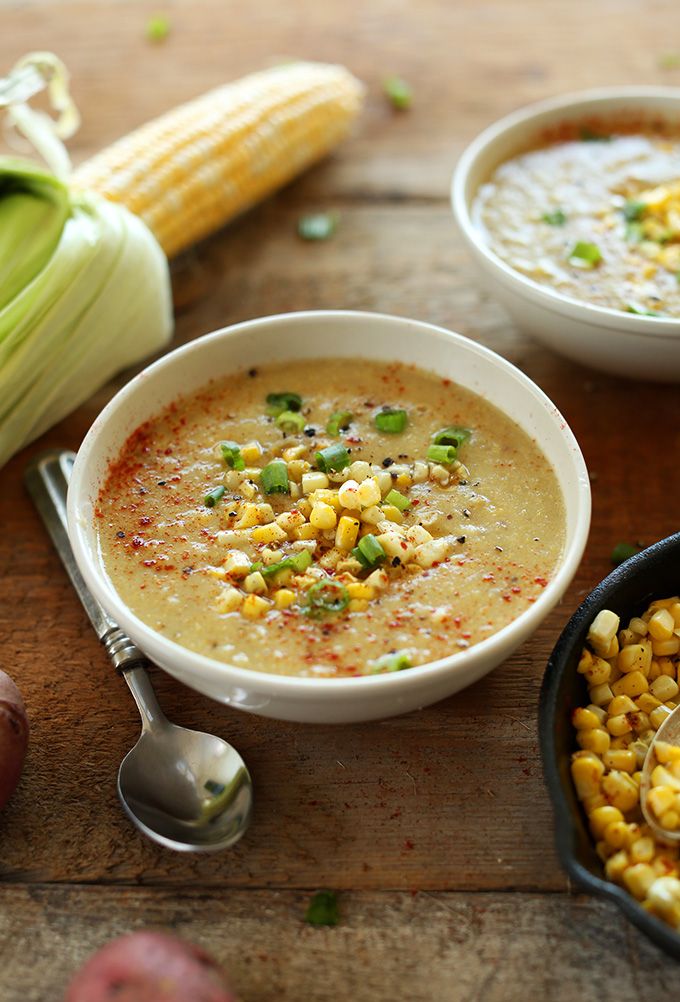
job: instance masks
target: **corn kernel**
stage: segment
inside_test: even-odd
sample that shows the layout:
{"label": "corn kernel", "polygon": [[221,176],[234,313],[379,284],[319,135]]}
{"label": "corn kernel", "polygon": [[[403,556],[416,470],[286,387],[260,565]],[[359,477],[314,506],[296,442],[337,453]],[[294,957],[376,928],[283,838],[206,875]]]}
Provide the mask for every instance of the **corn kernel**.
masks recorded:
{"label": "corn kernel", "polygon": [[648,625],[641,617],[633,617],[629,623],[629,629],[636,634],[640,636],[646,636],[648,631]]}
{"label": "corn kernel", "polygon": [[668,640],[658,641],[652,641],[652,651],[654,656],[659,658],[676,655],[680,650],[680,637],[675,636]]}
{"label": "corn kernel", "polygon": [[226,585],[221,591],[215,603],[215,608],[218,613],[224,614],[236,611],[240,608],[243,602],[243,596],[238,589],[230,585]]}
{"label": "corn kernel", "polygon": [[351,612],[364,612],[368,609],[369,603],[366,599],[350,599],[348,606],[348,610]]}
{"label": "corn kernel", "polygon": [[241,447],[241,456],[248,467],[258,462],[264,451],[260,443],[256,441],[247,443]]}
{"label": "corn kernel", "polygon": [[600,784],[605,771],[604,765],[596,758],[586,758],[580,757],[571,762],[571,774],[580,800],[600,793]]}
{"label": "corn kernel", "polygon": [[630,773],[633,773],[637,768],[637,760],[634,752],[627,749],[604,750],[602,757],[604,765],[609,769],[614,769]]}
{"label": "corn kernel", "polygon": [[366,579],[366,584],[370,585],[376,591],[381,591],[385,589],[389,583],[389,578],[386,572],[380,569],[375,569]]}
{"label": "corn kernel", "polygon": [[620,621],[619,617],[609,610],[601,610],[591,625],[588,632],[587,639],[595,652],[601,656],[608,650],[612,640],[616,635],[618,631]]}
{"label": "corn kernel", "polygon": [[376,473],[374,477],[381,491],[381,496],[384,497],[392,489],[393,483],[392,478],[389,471],[385,470]]}
{"label": "corn kernel", "polygon": [[296,540],[313,540],[318,539],[319,531],[312,523],[306,523],[299,526],[293,530],[293,535]]}
{"label": "corn kernel", "polygon": [[609,750],[611,739],[610,733],[600,727],[577,731],[576,740],[580,748],[590,750],[597,754],[602,755]]}
{"label": "corn kernel", "polygon": [[384,519],[384,513],[378,506],[372,506],[365,509],[360,513],[360,518],[361,522],[369,526],[374,526]]}
{"label": "corn kernel", "polygon": [[592,686],[589,690],[589,696],[593,704],[597,706],[604,706],[609,704],[613,698],[613,694],[608,684],[604,683],[600,685]]}
{"label": "corn kernel", "polygon": [[262,617],[268,610],[271,606],[271,602],[259,595],[255,594],[248,594],[243,603],[241,610],[242,614],[251,619],[257,619]]}
{"label": "corn kernel", "polygon": [[346,509],[357,510],[361,507],[359,499],[359,485],[354,479],[350,479],[341,485],[338,491],[338,498],[342,507]]}
{"label": "corn kernel", "polygon": [[205,569],[208,575],[215,578],[219,580],[225,580],[228,575],[226,570],[223,566],[221,567],[211,566],[207,566]]}
{"label": "corn kernel", "polygon": [[415,550],[415,561],[421,567],[428,568],[446,559],[450,551],[450,541],[446,538],[432,540],[418,545]]}
{"label": "corn kernel", "polygon": [[268,591],[265,579],[259,571],[255,571],[247,576],[242,583],[245,591],[252,594],[264,594]]}
{"label": "corn kernel", "polygon": [[274,594],[273,598],[275,607],[281,609],[289,607],[295,601],[296,597],[294,592],[286,588],[279,588]]}
{"label": "corn kernel", "polygon": [[611,716],[607,719],[606,726],[609,733],[616,737],[632,731],[632,727],[631,724],[627,718],[626,714],[621,714],[619,715]]}
{"label": "corn kernel", "polygon": [[649,715],[650,725],[656,730],[660,727],[671,711],[669,708],[662,704],[653,710]]}
{"label": "corn kernel", "polygon": [[618,809],[610,805],[597,807],[589,815],[589,823],[593,836],[597,839],[601,838],[609,825],[615,822],[621,822],[624,820],[623,815]]}
{"label": "corn kernel", "polygon": [[228,553],[223,563],[223,567],[227,575],[234,578],[245,578],[250,572],[251,562],[247,555],[239,550],[235,550]]}
{"label": "corn kernel", "polygon": [[364,599],[370,601],[375,597],[374,589],[366,583],[362,582],[347,584],[347,591],[350,597],[351,598]]}
{"label": "corn kernel", "polygon": [[626,695],[633,698],[636,698],[648,690],[649,686],[647,679],[642,671],[631,671],[624,675],[610,685],[615,695]]}
{"label": "corn kernel", "polygon": [[650,888],[656,879],[656,875],[651,867],[648,863],[640,862],[626,868],[621,876],[624,884],[630,893],[640,901],[645,898]]}
{"label": "corn kernel", "polygon": [[621,814],[621,819],[611,822],[604,828],[603,835],[603,839],[612,850],[628,849],[632,841],[632,835],[628,827]]}
{"label": "corn kernel", "polygon": [[622,849],[617,852],[608,859],[605,864],[605,873],[608,879],[616,882],[620,881],[626,869],[629,865],[629,859],[626,851]]}
{"label": "corn kernel", "polygon": [[276,523],[288,534],[292,534],[294,529],[305,523],[305,516],[298,510],[290,510],[292,511],[282,513],[276,517]]}
{"label": "corn kernel", "polygon": [[330,530],[335,528],[337,523],[337,516],[334,508],[323,502],[318,502],[313,505],[310,517],[310,523],[317,528],[323,530]]}
{"label": "corn kernel", "polygon": [[318,471],[315,471],[302,474],[301,483],[303,494],[307,495],[317,490],[324,489],[329,487],[329,480],[325,473]]}
{"label": "corn kernel", "polygon": [[660,700],[654,696],[653,692],[649,691],[641,694],[640,696],[636,698],[636,704],[640,710],[648,714],[653,710],[660,705]]}
{"label": "corn kernel", "polygon": [[634,701],[627,695],[619,695],[612,700],[607,709],[607,715],[614,716],[638,711],[638,707]]}
{"label": "corn kernel", "polygon": [[646,676],[649,672],[652,656],[652,647],[650,642],[645,640],[637,644],[627,646],[620,651],[617,657],[617,667],[623,673],[634,671],[640,671]]}
{"label": "corn kernel", "polygon": [[653,614],[648,623],[648,630],[651,637],[656,640],[668,640],[674,636],[675,623],[672,615],[669,610],[664,608],[658,610]]}
{"label": "corn kernel", "polygon": [[252,531],[252,538],[254,542],[268,544],[281,542],[287,538],[287,534],[285,530],[275,522],[254,528]]}
{"label": "corn kernel", "polygon": [[601,779],[601,788],[610,803],[624,813],[631,810],[637,805],[639,796],[638,787],[633,778],[627,773],[616,770],[612,770]]}
{"label": "corn kernel", "polygon": [[665,813],[673,808],[675,803],[675,793],[670,787],[662,786],[655,786],[648,791],[646,799],[646,805],[656,818],[661,818]]}
{"label": "corn kernel", "polygon": [[590,709],[579,707],[572,713],[572,724],[578,730],[595,729],[601,727],[602,719]]}
{"label": "corn kernel", "polygon": [[292,459],[288,464],[288,476],[290,481],[302,486],[302,479],[304,475],[308,473],[311,469],[310,463],[305,460],[299,459]]}
{"label": "corn kernel", "polygon": [[397,506],[389,505],[384,505],[382,509],[382,517],[392,523],[401,524],[404,522],[404,515]]}
{"label": "corn kernel", "polygon": [[371,474],[371,467],[369,463],[359,460],[350,464],[349,471],[350,477],[359,484],[366,480]]}
{"label": "corn kernel", "polygon": [[360,522],[356,519],[344,515],[339,519],[335,540],[335,545],[342,550],[348,551],[352,549],[356,542]]}
{"label": "corn kernel", "polygon": [[368,478],[361,483],[358,489],[358,500],[361,508],[369,508],[378,504],[381,499],[381,493],[379,485],[374,478]]}
{"label": "corn kernel", "polygon": [[603,684],[609,681],[611,674],[611,666],[603,659],[599,657],[593,657],[589,664],[582,666],[580,662],[578,668],[579,673],[583,674],[589,687]]}

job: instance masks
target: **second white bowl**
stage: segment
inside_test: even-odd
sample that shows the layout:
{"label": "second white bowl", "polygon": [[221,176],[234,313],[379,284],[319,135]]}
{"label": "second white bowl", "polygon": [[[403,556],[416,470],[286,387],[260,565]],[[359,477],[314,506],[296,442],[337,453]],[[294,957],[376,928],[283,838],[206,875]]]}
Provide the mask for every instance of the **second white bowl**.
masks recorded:
{"label": "second white bowl", "polygon": [[607,120],[607,116],[624,111],[659,117],[680,128],[680,89],[653,87],[619,87],[572,94],[537,103],[511,114],[492,125],[479,135],[464,152],[453,175],[451,195],[454,214],[470,251],[490,292],[504,305],[519,327],[557,352],[579,363],[628,378],[680,381],[680,319],[636,315],[589,304],[564,295],[525,276],[501,260],[489,247],[472,218],[472,205],[480,187],[501,163],[539,143],[543,131],[560,123],[580,122],[591,117]]}

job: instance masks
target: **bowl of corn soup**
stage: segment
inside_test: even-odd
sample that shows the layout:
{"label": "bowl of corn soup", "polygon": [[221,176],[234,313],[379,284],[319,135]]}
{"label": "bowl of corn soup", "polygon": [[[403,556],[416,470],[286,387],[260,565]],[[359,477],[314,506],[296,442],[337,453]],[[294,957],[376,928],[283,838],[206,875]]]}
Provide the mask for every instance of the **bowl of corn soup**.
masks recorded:
{"label": "bowl of corn soup", "polygon": [[425,706],[481,678],[528,638],[565,591],[580,561],[590,525],[590,488],[583,457],[566,422],[542,391],[510,363],[465,337],[424,323],[370,313],[320,311],[262,318],[209,334],[168,354],[128,383],[97,418],[78,453],[69,490],[69,533],[82,574],[105,608],[150,658],[182,681],[216,699],[254,713],[298,721],[345,722],[380,718]]}
{"label": "bowl of corn soup", "polygon": [[521,109],[489,127],[470,144],[458,163],[452,181],[452,205],[461,233],[486,285],[520,327],[557,352],[581,364],[624,377],[668,381],[680,379],[680,88],[619,87],[561,96]]}
{"label": "bowl of corn soup", "polygon": [[[641,812],[641,771],[650,742],[670,711],[680,702],[678,676],[680,658],[680,532],[625,560],[587,596],[564,630],[549,660],[541,690],[539,725],[544,774],[554,810],[557,852],[567,873],[581,888],[612,900],[633,923],[665,951],[680,959],[680,863],[678,844],[656,837]],[[677,814],[678,767],[667,762],[666,782],[672,786],[662,810]]]}

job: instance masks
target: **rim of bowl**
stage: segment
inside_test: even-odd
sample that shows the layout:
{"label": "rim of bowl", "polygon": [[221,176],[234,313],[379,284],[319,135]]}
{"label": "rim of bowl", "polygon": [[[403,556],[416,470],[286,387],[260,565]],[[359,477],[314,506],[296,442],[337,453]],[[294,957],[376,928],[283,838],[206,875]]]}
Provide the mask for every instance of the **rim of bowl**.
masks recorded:
{"label": "rim of bowl", "polygon": [[[578,568],[589,534],[591,510],[591,492],[586,464],[574,434],[555,404],[528,376],[502,356],[467,337],[430,323],[382,313],[346,310],[314,310],[278,314],[240,322],[202,335],[168,353],[146,367],[119,390],[94,421],[78,451],[71,477],[67,501],[68,533],[77,562],[87,584],[106,609],[124,629],[131,622],[137,635],[153,641],[171,660],[179,656],[198,671],[223,674],[235,684],[243,683],[252,686],[254,677],[276,685],[286,696],[324,690],[335,697],[386,684],[400,690],[416,686],[424,675],[442,674],[469,660],[475,660],[505,645],[508,638],[528,626],[530,635],[562,597]],[[575,527],[571,543],[567,545],[554,575],[536,601],[493,635],[468,648],[402,672],[334,678],[311,678],[243,668],[202,655],[178,644],[150,627],[132,612],[119,596],[100,563],[92,559],[78,511],[80,496],[89,493],[85,477],[88,461],[96,448],[99,431],[148,378],[149,374],[177,365],[189,354],[202,351],[205,344],[264,326],[277,326],[296,320],[315,325],[329,318],[345,318],[367,324],[378,321],[421,330],[440,339],[450,341],[504,369],[509,376],[520,382],[531,398],[550,414],[572,457],[576,495]]]}
{"label": "rim of bowl", "polygon": [[535,102],[509,113],[486,127],[464,150],[454,170],[451,181],[450,196],[453,213],[465,237],[478,253],[482,256],[500,273],[506,284],[519,285],[529,296],[554,312],[562,314],[584,311],[587,321],[606,328],[622,328],[627,332],[674,340],[680,335],[680,317],[651,317],[633,314],[589,303],[567,295],[535,281],[513,268],[499,257],[486,243],[472,219],[466,191],[469,176],[480,156],[499,138],[543,115],[564,113],[585,114],[587,105],[617,103],[628,100],[676,102],[680,120],[680,87],[645,85],[624,85],[576,91]]}
{"label": "rim of bowl", "polygon": [[565,796],[554,740],[557,717],[565,709],[558,705],[558,691],[566,669],[566,662],[585,624],[589,624],[623,582],[643,568],[667,561],[674,550],[680,558],[680,531],[654,543],[626,560],[596,585],[575,611],[557,641],[548,661],[542,681],[539,703],[539,739],[545,783],[551,800],[555,820],[554,833],[558,856],[564,869],[583,888],[610,899],[622,910],[628,919],[670,954],[680,959],[680,933],[641,907],[633,896],[617,884],[595,874],[580,862],[577,855],[578,834],[575,815]]}

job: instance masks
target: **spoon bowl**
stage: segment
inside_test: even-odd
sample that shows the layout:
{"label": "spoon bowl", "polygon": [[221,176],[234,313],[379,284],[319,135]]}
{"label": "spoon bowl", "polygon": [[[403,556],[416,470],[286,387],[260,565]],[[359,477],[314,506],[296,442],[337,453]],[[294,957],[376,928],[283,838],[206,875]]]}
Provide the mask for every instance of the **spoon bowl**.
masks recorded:
{"label": "spoon bowl", "polygon": [[647,798],[651,785],[651,775],[657,763],[655,755],[655,746],[659,740],[675,745],[680,745],[680,706],[677,706],[668,716],[657,730],[654,738],[650,744],[643,765],[640,789],[640,802],[643,815],[650,828],[659,838],[669,842],[680,842],[680,831],[668,831],[661,826],[653,813],[647,806]]}

